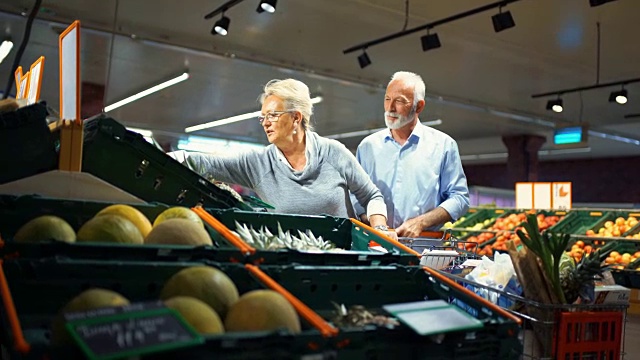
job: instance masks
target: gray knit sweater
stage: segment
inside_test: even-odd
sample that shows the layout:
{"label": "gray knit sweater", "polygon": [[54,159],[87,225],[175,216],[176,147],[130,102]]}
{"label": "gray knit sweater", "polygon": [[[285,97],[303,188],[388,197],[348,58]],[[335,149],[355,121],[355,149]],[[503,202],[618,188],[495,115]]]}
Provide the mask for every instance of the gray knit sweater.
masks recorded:
{"label": "gray knit sweater", "polygon": [[342,144],[337,141],[321,137],[316,132],[306,131],[306,146],[307,162],[303,171],[294,171],[282,157],[275,145],[271,144],[263,149],[246,151],[222,156],[188,152],[186,161],[189,167],[200,174],[212,177],[220,181],[237,184],[253,189],[262,200],[274,206],[275,212],[292,214],[313,215],[327,214],[339,217],[356,217],[350,199],[349,192],[353,193],[361,204],[366,204],[367,215],[380,214],[386,217],[386,207],[382,195],[359,164],[353,154]]}

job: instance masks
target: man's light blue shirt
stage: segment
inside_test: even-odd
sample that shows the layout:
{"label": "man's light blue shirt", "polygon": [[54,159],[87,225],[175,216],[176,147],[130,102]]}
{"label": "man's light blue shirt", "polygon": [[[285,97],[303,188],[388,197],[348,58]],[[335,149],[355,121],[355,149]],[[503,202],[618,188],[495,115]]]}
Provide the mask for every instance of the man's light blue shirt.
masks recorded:
{"label": "man's light blue shirt", "polygon": [[[469,197],[466,177],[463,170],[457,144],[451,137],[442,132],[424,125],[418,122],[411,135],[403,146],[394,140],[389,129],[382,130],[365,138],[358,147],[356,157],[362,166],[382,193],[387,207],[388,225],[397,228],[407,220],[427,212],[439,206],[445,209],[455,221],[467,212],[469,205]],[[354,200],[356,214],[360,215],[366,211]],[[431,228],[440,229],[441,224]]]}

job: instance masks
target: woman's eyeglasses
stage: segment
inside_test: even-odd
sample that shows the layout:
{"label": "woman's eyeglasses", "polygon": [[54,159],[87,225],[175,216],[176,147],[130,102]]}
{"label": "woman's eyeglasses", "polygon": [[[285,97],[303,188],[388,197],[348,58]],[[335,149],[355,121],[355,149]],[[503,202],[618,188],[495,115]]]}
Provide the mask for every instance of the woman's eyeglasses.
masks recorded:
{"label": "woman's eyeglasses", "polygon": [[258,120],[261,125],[265,120],[274,123],[272,122],[277,122],[279,119],[283,114],[292,112],[292,110],[289,110],[285,111],[278,111],[270,112],[264,115],[258,117]]}

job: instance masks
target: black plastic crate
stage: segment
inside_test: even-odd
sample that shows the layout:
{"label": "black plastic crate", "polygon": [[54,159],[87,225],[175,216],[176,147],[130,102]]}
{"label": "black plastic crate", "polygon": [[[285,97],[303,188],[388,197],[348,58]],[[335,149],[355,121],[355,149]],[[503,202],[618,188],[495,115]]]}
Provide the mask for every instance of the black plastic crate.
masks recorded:
{"label": "black plastic crate", "polygon": [[[157,262],[80,261],[49,258],[37,260],[16,259],[4,261],[2,265],[20,323],[20,327],[26,341],[31,348],[30,353],[11,352],[10,359],[79,359],[83,357],[79,350],[71,347],[49,347],[50,323],[63,305],[86,288],[97,287],[114,290],[133,302],[157,301],[163,285],[172,275],[185,268],[203,264],[195,263]],[[328,340],[300,316],[302,331],[301,335],[284,334],[280,331],[239,333],[210,336],[206,336],[206,344],[161,355],[178,354],[183,358],[201,358],[205,355],[219,359],[240,359],[261,358],[261,352],[268,354],[265,358],[275,355],[286,358],[317,352],[308,345],[312,342],[325,349]],[[233,280],[240,294],[253,290],[266,288],[265,284],[251,275],[242,264],[211,263],[223,271]],[[0,339],[7,349],[14,350],[15,333],[9,326],[7,312],[3,306]]]}
{"label": "black plastic crate", "polygon": [[228,191],[220,188],[186,167],[146,141],[140,134],[128,130],[114,119],[102,114],[85,121],[83,160],[82,169],[148,202],[158,202],[170,205],[180,205],[190,207],[200,204],[204,207],[219,208],[236,208],[246,210],[253,210],[251,206],[237,199]]}
{"label": "black plastic crate", "polygon": [[[0,235],[4,241],[0,253],[5,255],[37,258],[52,256],[80,259],[172,261],[192,261],[204,259],[219,261],[244,261],[244,255],[215,230],[205,223],[205,228],[213,241],[213,246],[155,245],[144,244],[140,245],[101,243],[66,243],[45,239],[40,243],[21,243],[12,241],[14,235],[22,225],[32,219],[42,215],[55,215],[67,221],[77,232],[83,224],[104,208],[113,204],[104,202],[58,199],[36,196],[24,196],[0,195]],[[159,204],[127,204],[140,211],[153,223],[156,217],[170,206]]]}
{"label": "black plastic crate", "polygon": [[0,170],[0,184],[17,180],[44,172],[57,169],[58,163],[58,156],[55,143],[55,135],[51,133],[47,125],[46,118],[48,114],[46,103],[41,102],[12,111],[0,114]]}
{"label": "black plastic crate", "polygon": [[[256,249],[255,253],[251,255],[249,261],[254,263],[284,265],[294,263],[320,265],[378,265],[393,264],[418,265],[420,258],[414,254],[408,253],[377,235],[354,224],[349,219],[323,215],[314,216],[310,215],[298,215],[242,211],[234,210],[207,209],[208,212],[230,230],[236,231],[236,222],[250,226],[257,230],[263,226],[269,229],[273,234],[277,234],[278,223],[284,232],[289,231],[293,235],[297,235],[298,230],[304,232],[308,229],[316,236],[332,242],[339,248],[348,250],[344,252],[333,252],[301,251],[289,249],[271,250],[264,250]],[[390,253],[385,253],[369,250],[369,246],[372,241],[387,249]]]}
{"label": "black plastic crate", "polygon": [[[518,359],[523,348],[517,337],[519,326],[503,311],[435,272],[427,273],[420,267],[390,266],[379,267],[293,266],[261,266],[262,270],[289,292],[318,314],[326,318],[332,316],[333,301],[347,305],[360,304],[374,311],[386,304],[420,301],[425,299],[455,301],[464,309],[468,307],[485,326],[480,330],[450,332],[439,341],[418,335],[404,325],[391,329],[369,325],[362,327],[342,327],[336,337],[322,337],[318,331],[301,318],[303,330],[300,336],[271,332],[208,336],[205,344],[164,354],[163,358],[205,359],[214,356],[219,359],[288,358],[301,358],[305,355],[331,354],[332,358],[351,359],[421,358],[440,359]],[[87,287],[102,287],[117,291],[132,301],[147,301],[156,299],[165,280],[184,267],[196,265],[192,263],[169,263],[94,261],[65,261],[57,259],[32,260],[5,260],[3,267],[23,331],[35,354],[51,352],[47,345],[47,327],[51,318],[66,301]],[[241,293],[266,286],[248,269],[249,265],[210,263],[230,275]],[[3,329],[0,339],[8,346],[12,343],[12,333],[7,326],[6,311],[2,311]],[[72,358],[67,349],[59,349],[66,359]],[[62,357],[48,356],[53,359]]]}

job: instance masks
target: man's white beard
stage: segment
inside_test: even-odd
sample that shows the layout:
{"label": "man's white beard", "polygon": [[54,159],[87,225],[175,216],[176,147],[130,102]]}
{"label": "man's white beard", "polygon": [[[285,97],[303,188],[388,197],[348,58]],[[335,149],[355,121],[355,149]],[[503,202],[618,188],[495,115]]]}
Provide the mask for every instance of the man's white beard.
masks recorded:
{"label": "man's white beard", "polygon": [[[385,123],[388,128],[392,130],[397,130],[412,122],[415,115],[415,111],[411,111],[410,116],[404,116],[394,112],[384,112],[385,119]],[[397,117],[396,121],[390,121],[387,116]]]}

